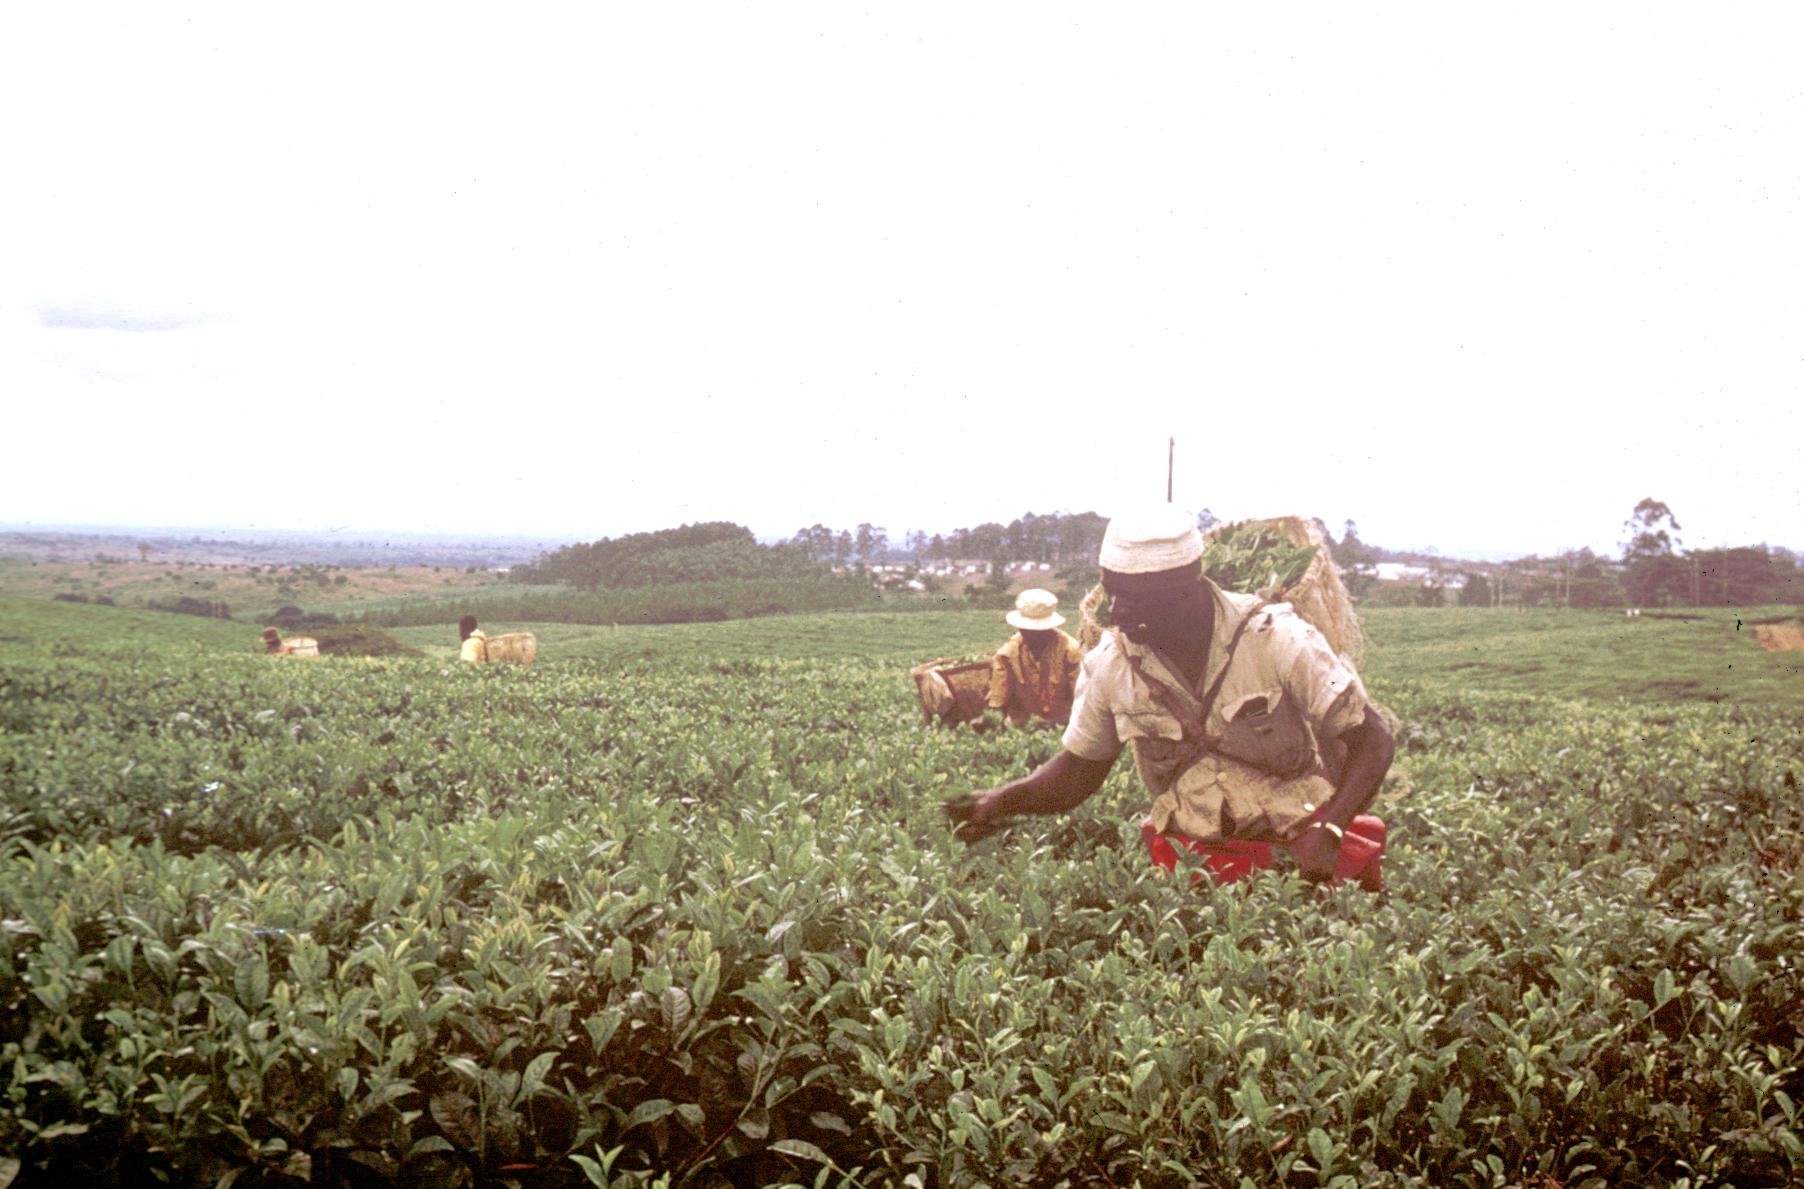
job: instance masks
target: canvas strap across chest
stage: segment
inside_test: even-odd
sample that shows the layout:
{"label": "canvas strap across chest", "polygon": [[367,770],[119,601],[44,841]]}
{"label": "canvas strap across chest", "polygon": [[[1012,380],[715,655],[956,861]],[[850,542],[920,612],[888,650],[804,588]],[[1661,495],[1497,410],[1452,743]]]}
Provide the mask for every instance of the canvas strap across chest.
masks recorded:
{"label": "canvas strap across chest", "polygon": [[1186,699],[1162,680],[1149,672],[1142,657],[1128,649],[1119,628],[1112,629],[1117,635],[1116,644],[1136,677],[1144,684],[1153,700],[1180,724],[1185,742],[1197,750],[1213,749],[1221,742],[1207,731],[1209,716],[1232,667],[1239,644],[1254,618],[1268,604],[1261,599],[1243,616],[1231,635],[1214,678],[1200,696],[1198,709],[1193,710]]}

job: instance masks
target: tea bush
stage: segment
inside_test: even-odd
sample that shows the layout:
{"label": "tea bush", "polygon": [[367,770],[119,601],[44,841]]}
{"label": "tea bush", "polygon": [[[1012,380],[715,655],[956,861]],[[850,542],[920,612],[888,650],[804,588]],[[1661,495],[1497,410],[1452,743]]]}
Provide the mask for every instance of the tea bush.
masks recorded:
{"label": "tea bush", "polygon": [[454,624],[462,614],[473,614],[485,623],[492,620],[585,624],[650,624],[706,622],[807,611],[858,609],[885,605],[868,582],[856,577],[815,576],[677,581],[661,585],[597,590],[526,588],[513,592],[410,601],[397,608],[364,612],[361,621],[386,627]]}
{"label": "tea bush", "polygon": [[0,672],[0,1057],[0,1145],[19,1177],[93,1183],[555,1185],[1787,1185],[1804,1171],[1798,1100],[1804,1085],[1803,715],[1795,708],[1580,703],[1398,680],[1373,690],[1402,717],[1385,895],[1312,889],[1286,871],[1220,890],[1151,869],[1136,833],[1144,797],[1127,763],[1074,815],[1022,823],[971,849],[953,840],[937,810],[942,796],[1016,775],[1057,750],[1051,732],[970,733],[921,728],[904,673],[869,660],[692,659],[480,668],[404,658],[327,658],[299,665],[250,654],[96,644],[15,649]]}

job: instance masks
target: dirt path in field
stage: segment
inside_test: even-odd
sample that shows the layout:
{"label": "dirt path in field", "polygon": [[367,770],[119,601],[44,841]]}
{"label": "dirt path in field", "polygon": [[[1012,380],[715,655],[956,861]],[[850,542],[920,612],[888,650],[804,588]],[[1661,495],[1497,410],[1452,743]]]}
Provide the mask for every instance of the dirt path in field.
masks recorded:
{"label": "dirt path in field", "polygon": [[1769,651],[1804,651],[1804,623],[1794,621],[1786,623],[1755,625],[1755,631],[1759,642],[1763,648]]}

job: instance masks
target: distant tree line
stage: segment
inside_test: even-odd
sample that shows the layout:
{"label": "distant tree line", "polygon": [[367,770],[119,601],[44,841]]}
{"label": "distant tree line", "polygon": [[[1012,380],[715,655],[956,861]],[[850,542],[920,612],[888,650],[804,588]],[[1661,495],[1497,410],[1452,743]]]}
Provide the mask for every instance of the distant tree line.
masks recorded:
{"label": "distant tree line", "polygon": [[[1494,564],[1449,561],[1431,553],[1398,553],[1362,543],[1351,520],[1333,552],[1354,599],[1371,604],[1442,606],[1452,602],[1465,606],[1511,605],[1586,608],[1706,606],[1745,606],[1779,603],[1804,603],[1804,575],[1797,552],[1764,544],[1714,549],[1683,550],[1679,524],[1669,505],[1651,498],[1640,500],[1625,523],[1621,558],[1603,557],[1586,547],[1547,558],[1531,556]],[[1414,563],[1428,570],[1425,576],[1405,582],[1377,582],[1375,566],[1386,561]]]}
{"label": "distant tree line", "polygon": [[510,580],[530,585],[564,584],[584,590],[608,590],[734,579],[793,579],[819,575],[825,571],[806,551],[791,544],[761,545],[747,528],[727,522],[708,522],[565,546],[509,571]]}
{"label": "distant tree line", "polygon": [[1800,575],[1797,553],[1764,545],[1681,551],[1680,527],[1670,506],[1650,497],[1638,502],[1624,526],[1627,535],[1623,544],[1622,583],[1629,601],[1639,606],[1704,605],[1728,606],[1780,602],[1804,602],[1804,575]]}
{"label": "distant tree line", "polygon": [[1023,562],[1065,564],[1080,560],[1094,563],[1108,520],[1093,511],[1079,513],[1025,514],[1006,524],[988,522],[942,534],[911,533],[908,538],[912,553],[924,560],[982,559],[1014,564]]}
{"label": "distant tree line", "polygon": [[[1621,559],[1600,556],[1587,549],[1493,564],[1452,560],[1430,551],[1394,551],[1363,541],[1355,521],[1346,521],[1339,537],[1320,525],[1355,601],[1396,605],[1529,605],[1585,607],[1716,605],[1804,602],[1804,579],[1796,553],[1764,546],[1684,551],[1672,509],[1652,498],[1640,501],[1629,518]],[[865,522],[852,529],[834,529],[818,522],[775,544],[759,544],[747,528],[727,522],[708,522],[566,546],[512,570],[511,580],[531,585],[565,585],[588,591],[627,590],[693,582],[825,580],[831,572],[886,563],[926,564],[953,560],[990,562],[994,574],[1017,563],[1047,563],[1073,573],[1092,570],[1108,520],[1094,511],[1024,515],[1007,523],[987,522],[942,533],[910,530],[896,543],[884,527]],[[1380,582],[1375,568],[1386,561],[1421,565],[1426,576],[1400,582]],[[1205,508],[1197,522],[1205,531],[1220,521]]]}
{"label": "distant tree line", "polygon": [[1041,514],[1028,512],[1005,525],[991,521],[941,534],[909,529],[900,541],[892,541],[886,528],[863,522],[854,529],[836,529],[817,523],[800,529],[784,543],[811,561],[836,566],[911,563],[958,560],[979,560],[1009,564],[1029,562],[1068,563],[1081,559],[1092,563],[1098,551],[1107,520],[1094,512]]}
{"label": "distant tree line", "polygon": [[834,530],[819,523],[800,529],[784,544],[811,562],[830,565],[873,564],[893,559],[889,545],[887,530],[867,522],[859,524],[856,530]]}

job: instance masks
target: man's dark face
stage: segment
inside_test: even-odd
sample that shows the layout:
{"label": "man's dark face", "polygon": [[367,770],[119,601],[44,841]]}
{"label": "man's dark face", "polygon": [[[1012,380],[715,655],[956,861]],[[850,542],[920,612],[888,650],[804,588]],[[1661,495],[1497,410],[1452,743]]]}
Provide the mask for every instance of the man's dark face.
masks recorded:
{"label": "man's dark face", "polygon": [[1103,584],[1111,600],[1110,617],[1128,639],[1143,646],[1159,648],[1190,638],[1206,623],[1208,594],[1198,567],[1193,565],[1179,570],[1148,574],[1119,574],[1104,570]]}

